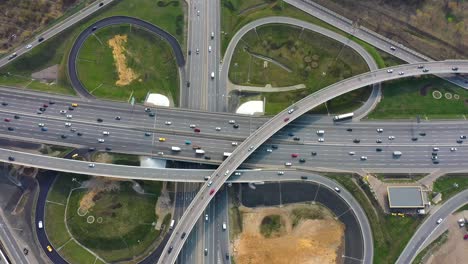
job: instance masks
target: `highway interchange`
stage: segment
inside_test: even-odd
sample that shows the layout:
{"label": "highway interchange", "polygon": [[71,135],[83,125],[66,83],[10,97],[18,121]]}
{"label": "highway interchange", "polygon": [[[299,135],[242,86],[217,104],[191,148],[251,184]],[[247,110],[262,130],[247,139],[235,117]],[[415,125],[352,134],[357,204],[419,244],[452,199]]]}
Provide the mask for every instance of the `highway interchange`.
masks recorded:
{"label": "highway interchange", "polygon": [[[272,138],[272,141],[278,141],[279,148],[278,151],[272,152],[271,158],[265,159],[267,146],[262,147],[248,162],[257,162],[261,164],[265,161],[272,160],[272,164],[278,164],[278,161],[284,159],[292,153],[297,153],[302,157],[310,153],[310,150],[305,150],[304,146],[310,147],[319,153],[316,161],[307,159],[307,167],[311,166],[315,166],[315,162],[322,164],[332,156],[340,160],[347,158],[355,159],[364,154],[370,157],[368,161],[374,162],[371,157],[378,157],[373,166],[377,166],[381,165],[386,168],[390,167],[401,168],[400,162],[406,162],[416,168],[423,166],[433,165],[429,158],[432,147],[435,145],[443,147],[444,156],[448,158],[439,164],[443,166],[451,167],[459,165],[463,168],[463,159],[461,155],[466,154],[467,150],[463,146],[459,146],[455,141],[462,134],[466,132],[466,124],[458,122],[446,122],[428,123],[422,122],[421,124],[407,123],[388,124],[368,123],[353,123],[345,124],[340,127],[335,127],[330,121],[322,123],[317,128],[317,124],[307,126],[306,122],[299,119],[289,126],[289,129],[281,131]],[[154,122],[149,127],[148,116],[141,106],[137,106],[133,109],[127,106],[124,109],[121,120],[115,120],[115,116],[120,116],[120,112],[114,112],[110,110],[120,109],[122,105],[115,104],[112,102],[106,102],[96,101],[90,98],[85,103],[75,98],[66,98],[60,107],[64,108],[68,107],[70,102],[80,101],[80,106],[73,112],[69,113],[74,115],[71,122],[79,124],[79,129],[83,131],[83,140],[72,140],[67,144],[78,145],[93,145],[91,141],[95,140],[104,130],[112,132],[108,140],[106,137],[106,146],[112,147],[112,150],[120,151],[116,143],[126,139],[129,144],[142,147],[137,147],[135,153],[142,154],[153,154],[165,149],[167,154],[169,149],[174,144],[181,144],[189,136],[192,140],[190,141],[205,139],[204,145],[209,146],[208,141],[220,140],[211,146],[206,148],[213,153],[218,153],[213,155],[213,159],[215,163],[220,162],[220,155],[224,150],[232,148],[230,145],[231,141],[238,140],[240,145],[230,158],[217,169],[213,174],[223,172],[227,169],[226,164],[233,160],[228,168],[236,168],[241,163],[249,153],[245,153],[250,144],[240,142],[245,140],[248,142],[252,135],[262,141],[269,136],[255,136],[260,133],[262,129],[256,131],[256,129],[266,122],[268,124],[274,122],[270,120],[268,123],[266,118],[245,117],[226,114],[215,114],[200,112],[190,112],[186,110],[175,110],[155,109],[155,118],[149,120]],[[18,100],[18,105],[9,104],[6,111],[3,109],[0,113],[14,115],[13,111],[19,111],[21,123],[19,129],[16,129],[14,135],[8,135],[8,133],[2,133],[2,136],[12,137],[13,136],[23,140],[37,133],[39,118],[48,123],[52,133],[45,137],[39,136],[44,140],[61,144],[58,140],[57,135],[70,131],[61,130],[62,124],[66,121],[64,116],[60,115],[51,104],[46,112],[39,117],[36,113],[38,105],[35,96],[30,96],[30,102]],[[198,71],[203,69],[203,73],[196,72],[188,76],[195,76],[205,74],[206,78],[200,85],[200,89],[205,89],[205,92],[200,96],[199,100],[192,100],[200,102],[207,101],[199,105],[190,105],[192,108],[213,111],[221,111],[225,110],[226,94],[222,87],[224,83],[216,78],[209,86],[205,85],[209,80],[208,76],[211,71],[218,73],[219,51],[219,41],[213,42],[213,52],[209,52],[205,49],[205,53],[212,53],[212,56],[199,56],[202,58],[209,57],[208,62],[202,62],[206,67],[195,67]],[[193,40],[201,46],[200,51],[201,53],[208,42],[206,37],[212,32],[216,32],[214,36],[219,36],[219,28],[215,28],[220,23],[210,23],[208,16],[204,16],[199,26],[205,28],[204,33],[199,40]],[[362,80],[354,81],[358,82],[357,86],[361,87],[382,81],[391,79],[395,79],[397,70],[390,76],[382,71],[376,72],[372,72],[373,76],[362,76]],[[439,71],[442,73],[454,73],[450,70],[455,62],[448,63],[440,62],[442,63],[428,64],[427,68],[432,72]],[[159,134],[167,137],[167,144],[164,146],[159,146],[154,135],[150,136],[152,144],[148,147],[147,140],[144,135],[147,130],[154,131]],[[216,5],[207,4],[202,1],[193,7],[193,11],[199,8],[207,14],[214,14],[219,13],[219,3]],[[192,117],[182,117],[188,113],[194,113],[194,116],[198,116],[197,125],[202,128],[202,132],[193,139],[192,138],[193,133],[188,126],[194,122]],[[381,138],[386,142],[382,144],[383,152],[378,154],[375,154],[375,148],[381,146],[374,141],[374,137],[380,137],[374,130],[379,127],[384,127],[384,133]],[[316,141],[317,135],[313,132],[322,127],[326,130],[325,143],[321,145]],[[411,57],[405,53],[418,57],[416,61],[421,61],[421,56],[415,55],[406,49],[402,49],[395,53],[394,56]],[[295,106],[296,111],[288,123],[292,121],[301,114],[306,112],[299,102]],[[397,148],[403,152],[404,156],[395,162],[389,154]],[[403,67],[413,67],[411,68],[404,68],[405,76],[416,75],[421,73],[414,72],[417,65],[407,65]],[[418,141],[412,143],[411,138],[417,130],[424,131],[429,131],[425,137],[418,135]],[[96,111],[99,108],[99,116],[103,115],[104,123],[99,123],[92,119],[97,115],[93,115],[92,111]],[[28,157],[23,160],[15,163],[21,164],[25,164],[36,162],[37,157]],[[240,129],[233,129],[231,125],[226,122],[233,117],[240,125]],[[356,162],[352,161],[348,165],[350,169],[359,168],[365,165],[358,161]],[[337,94],[327,94],[323,93],[318,93],[322,98],[315,100],[320,102]],[[265,172],[266,180],[274,177],[279,178],[275,174],[276,170]],[[11,154],[8,150],[2,150],[2,160],[6,161]],[[292,140],[291,136],[287,135],[290,131],[294,131],[295,136],[301,136],[299,142]],[[361,140],[360,144],[352,143],[355,137],[353,132],[358,132]],[[456,64],[460,63],[464,65],[459,67],[459,72],[466,72],[465,62],[457,60]],[[213,128],[220,125],[222,129],[222,136],[219,136]],[[397,136],[395,141],[388,142],[386,138],[389,134]],[[56,166],[47,158],[40,164],[46,164],[46,166]],[[163,123],[170,119],[174,120],[178,117],[177,121],[173,121],[169,128]],[[235,159],[236,153],[243,148],[243,157]],[[282,120],[276,119],[278,126],[273,128],[277,130],[283,125]],[[221,178],[214,184],[216,188],[220,188],[222,184]],[[173,256],[179,251],[182,243],[180,241],[175,249]],[[449,148],[454,146],[458,148],[456,153],[451,153]],[[71,169],[73,171],[82,169],[82,163]],[[316,103],[307,102],[306,106],[312,108]],[[439,134],[431,129],[436,126],[440,129]],[[355,157],[350,157],[349,151],[356,151]],[[194,206],[193,204],[187,208],[193,214]],[[350,89],[340,89],[339,94],[344,93]],[[354,83],[349,83],[351,89],[357,88]],[[353,127],[352,133],[344,130],[349,127]],[[180,156],[166,155],[167,158],[177,158]],[[256,173],[254,177],[258,180],[263,178]],[[199,202],[200,193],[195,197],[195,202]],[[346,144],[346,150],[339,148],[342,144]],[[241,177],[249,176],[249,172],[244,172]],[[15,153],[15,155],[22,159],[22,153]],[[135,168],[130,168],[128,172],[130,175]],[[200,65],[200,61],[197,63],[195,59],[193,65]],[[55,98],[55,96],[44,96],[44,98]],[[200,190],[206,192],[206,185]],[[73,134],[68,139],[76,139]],[[424,155],[419,155],[420,151],[425,151]],[[229,131],[229,136],[225,135],[225,131]],[[201,173],[199,177],[207,175],[205,173]],[[163,252],[163,257],[167,251],[167,247]],[[220,78],[227,75],[220,73]],[[196,99],[197,92],[192,92]],[[213,99],[204,100],[207,96]],[[100,106],[92,105],[93,101]],[[298,3],[302,1],[286,1]],[[105,107],[108,111],[100,111]],[[3,124],[4,128],[7,128],[8,124]],[[252,150],[260,146],[256,144]],[[419,149],[415,150],[414,146],[418,146]],[[190,91],[199,91],[199,89],[194,89]],[[222,66],[221,71],[227,68]],[[99,146],[96,140],[94,145]],[[77,161],[70,161],[74,163],[79,164]],[[266,162],[262,165],[271,165]],[[284,112],[279,115],[286,116]],[[388,47],[388,42],[383,42]],[[234,169],[232,169],[229,174],[233,173]],[[294,179],[299,179],[297,174]],[[95,168],[101,167],[101,163]],[[187,218],[187,214],[181,219]],[[177,229],[173,231],[177,235]],[[212,17],[219,19],[216,15]],[[95,175],[106,175],[105,173]],[[299,153],[299,149],[304,152]],[[330,161],[330,166],[334,163]],[[359,164],[354,167],[354,163]],[[161,170],[161,174],[166,173]],[[184,177],[189,177],[187,173]],[[196,213],[200,215],[202,211]],[[189,226],[194,226],[190,222]],[[193,80],[198,78],[191,77]],[[134,144],[139,141],[142,143]],[[189,59],[189,65],[192,59]],[[168,245],[172,242],[170,239]],[[379,74],[383,76],[375,76]],[[31,106],[31,110],[27,109]],[[447,133],[447,129],[451,129]],[[145,175],[150,175],[150,172]],[[10,108],[14,109],[12,112]],[[108,165],[111,167],[115,165]],[[89,134],[93,135],[88,137]]]}

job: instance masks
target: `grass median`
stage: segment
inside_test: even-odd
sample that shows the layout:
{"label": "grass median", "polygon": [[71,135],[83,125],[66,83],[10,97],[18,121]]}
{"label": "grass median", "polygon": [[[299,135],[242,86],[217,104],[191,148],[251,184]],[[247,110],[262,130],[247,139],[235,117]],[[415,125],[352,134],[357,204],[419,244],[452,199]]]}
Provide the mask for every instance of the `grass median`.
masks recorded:
{"label": "grass median", "polygon": [[[94,261],[96,258],[72,239],[73,238],[85,247],[96,254],[107,262],[121,261],[133,259],[138,260],[154,249],[160,239],[160,231],[153,228],[158,217],[155,213],[155,205],[161,191],[161,182],[139,182],[146,194],[140,194],[134,191],[131,182],[114,181],[91,178],[87,176],[71,174],[61,174],[56,180],[47,197],[46,212],[46,231],[52,244],[66,260],[75,263],[89,263],[88,259]],[[66,225],[67,225],[72,236],[67,232]],[[83,184],[89,188],[82,188]]]}
{"label": "grass median", "polygon": [[445,201],[460,192],[468,189],[468,174],[450,174],[439,178],[433,183],[433,192],[442,194],[442,199]]}
{"label": "grass median", "polygon": [[[84,43],[79,53],[77,67],[79,78],[88,91],[97,97],[125,101],[132,96],[139,102],[143,102],[148,93],[158,93],[166,95],[173,101],[177,103],[179,94],[178,83],[178,70],[170,45],[163,40],[144,30],[127,25],[119,25],[98,30]],[[116,38],[120,40],[124,37],[125,41],[119,41],[118,46],[113,42]],[[120,51],[119,55],[115,53]]]}
{"label": "grass median", "polygon": [[[291,91],[275,92],[254,93],[242,92],[242,100],[248,100],[255,97],[266,98],[266,114],[275,114],[298,100],[331,84],[369,70],[368,66],[358,53],[341,43],[317,33],[286,25],[265,25],[257,28],[247,33],[236,48],[231,63],[229,77],[232,82],[239,85],[256,86],[262,87],[269,83],[274,87],[282,87],[303,84],[306,88]],[[369,97],[369,89],[360,89],[345,96],[329,101],[326,106],[319,107],[315,112],[337,112],[357,108]]]}
{"label": "grass median", "polygon": [[[103,18],[118,15],[136,17],[154,24],[162,28],[170,33],[177,38],[182,47],[185,47],[186,38],[185,34],[184,13],[186,6],[185,1],[181,0],[168,1],[138,0],[122,0],[115,1],[90,17],[73,26],[51,39],[46,40],[45,42],[17,59],[0,70],[0,84],[24,88],[29,88],[57,93],[75,94],[68,80],[67,71],[67,63],[69,51],[75,39],[82,31],[93,23]],[[48,83],[56,83],[51,85],[43,83],[25,86],[25,81],[16,80],[20,78],[24,80],[31,78],[31,74],[53,65],[58,65],[58,74],[57,79],[53,81],[49,80]],[[159,68],[154,71],[160,72]]]}

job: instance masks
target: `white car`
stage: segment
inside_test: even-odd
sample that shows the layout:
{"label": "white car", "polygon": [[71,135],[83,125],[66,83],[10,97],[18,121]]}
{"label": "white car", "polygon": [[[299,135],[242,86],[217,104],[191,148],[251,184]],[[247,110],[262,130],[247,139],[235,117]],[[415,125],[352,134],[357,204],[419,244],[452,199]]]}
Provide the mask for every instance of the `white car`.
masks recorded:
{"label": "white car", "polygon": [[379,128],[375,130],[379,133],[382,133],[383,131],[383,129],[381,128]]}
{"label": "white car", "polygon": [[388,139],[390,140],[394,140],[396,138],[393,136],[389,136]]}
{"label": "white car", "polygon": [[238,146],[238,142],[232,142],[231,145],[234,146]]}
{"label": "white car", "polygon": [[235,120],[229,120],[229,122],[227,123],[231,124],[235,124]]}
{"label": "white car", "polygon": [[26,49],[28,49],[32,48],[32,44],[28,44],[26,47]]}
{"label": "white car", "polygon": [[98,138],[98,142],[100,143],[104,143],[106,141],[104,139]]}
{"label": "white car", "polygon": [[95,166],[95,164],[93,163],[91,163],[89,164],[88,165],[89,168],[94,168]]}
{"label": "white car", "polygon": [[350,151],[348,154],[352,156],[356,154],[355,153],[354,151]]}
{"label": "white car", "polygon": [[292,163],[290,162],[285,162],[285,166],[292,166]]}
{"label": "white car", "polygon": [[284,175],[284,171],[279,171],[278,170],[277,175]]}
{"label": "white car", "polygon": [[38,223],[38,228],[41,229],[43,228],[43,223],[44,222],[40,221]]}
{"label": "white car", "polygon": [[211,50],[211,46],[208,46],[208,51],[211,52],[212,48]]}
{"label": "white car", "polygon": [[72,119],[72,115],[69,114],[67,115],[66,116],[67,119]]}
{"label": "white car", "polygon": [[318,142],[324,142],[324,138],[318,138]]}
{"label": "white car", "polygon": [[164,154],[164,152],[160,151],[156,153],[158,154],[156,155],[163,156]]}
{"label": "white car", "polygon": [[107,136],[110,135],[110,132],[106,131],[103,131],[102,134]]}
{"label": "white car", "polygon": [[393,52],[394,51],[397,49],[393,46],[390,46],[390,48]]}
{"label": "white car", "polygon": [[249,151],[251,151],[254,147],[255,146],[250,146],[248,150]]}
{"label": "white car", "polygon": [[60,114],[66,114],[68,112],[65,110],[60,110]]}
{"label": "white car", "polygon": [[393,69],[389,69],[388,68],[387,73],[393,73]]}
{"label": "white car", "polygon": [[334,187],[334,190],[339,193],[341,191],[338,187]]}
{"label": "white car", "polygon": [[451,149],[450,147],[450,151],[455,152],[453,151],[457,151],[457,148],[456,147],[452,147]]}
{"label": "white car", "polygon": [[292,108],[288,110],[288,114],[292,114],[294,112],[294,108]]}
{"label": "white car", "polygon": [[435,222],[438,224],[440,224],[443,220],[444,219],[440,218]]}
{"label": "white car", "polygon": [[367,156],[361,156],[361,158],[360,159],[364,161],[365,160],[367,160]]}
{"label": "white car", "polygon": [[194,124],[190,124],[189,127],[191,128],[195,128],[197,126]]}
{"label": "white car", "polygon": [[209,181],[208,183],[208,187],[210,187],[212,185],[212,181]]}
{"label": "white car", "polygon": [[270,153],[274,151],[270,148],[269,148],[265,150]]}
{"label": "white car", "polygon": [[397,74],[402,75],[404,75],[404,73],[405,72],[401,71]]}
{"label": "white car", "polygon": [[44,127],[46,125],[43,123],[39,123],[38,126],[40,127]]}
{"label": "white car", "polygon": [[221,127],[216,127],[215,130],[217,131],[221,131]]}
{"label": "white car", "polygon": [[205,221],[208,221],[208,214],[205,214]]}
{"label": "white car", "polygon": [[242,172],[235,172],[235,176],[241,176],[242,174]]}
{"label": "white car", "polygon": [[165,125],[171,125],[173,123],[171,121],[167,121],[166,120]]}
{"label": "white car", "polygon": [[66,122],[65,125],[67,127],[71,127],[72,124],[68,122]]}

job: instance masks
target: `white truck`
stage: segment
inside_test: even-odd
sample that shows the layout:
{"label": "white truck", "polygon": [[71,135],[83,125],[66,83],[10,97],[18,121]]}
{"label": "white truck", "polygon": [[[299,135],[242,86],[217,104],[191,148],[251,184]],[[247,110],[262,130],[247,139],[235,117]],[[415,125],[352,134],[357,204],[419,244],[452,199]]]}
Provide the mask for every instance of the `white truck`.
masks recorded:
{"label": "white truck", "polygon": [[176,146],[172,146],[171,149],[172,151],[176,152],[180,152],[181,150],[181,148]]}
{"label": "white truck", "polygon": [[174,227],[175,221],[173,218],[170,223],[169,229],[172,230]]}
{"label": "white truck", "polygon": [[205,154],[205,151],[201,149],[196,149],[195,152],[197,154]]}

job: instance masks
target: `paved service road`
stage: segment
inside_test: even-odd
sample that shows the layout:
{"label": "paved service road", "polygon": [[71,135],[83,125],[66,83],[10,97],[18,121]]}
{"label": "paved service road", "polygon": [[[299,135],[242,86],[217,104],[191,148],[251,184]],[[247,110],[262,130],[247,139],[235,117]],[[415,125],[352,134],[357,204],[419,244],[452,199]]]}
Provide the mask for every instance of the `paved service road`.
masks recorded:
{"label": "paved service road", "polygon": [[[249,156],[256,149],[275,133],[289,123],[319,105],[331,99],[343,94],[371,84],[384,81],[397,79],[406,76],[414,76],[426,74],[443,73],[454,73],[453,67],[457,67],[457,72],[464,73],[468,72],[468,61],[456,60],[446,61],[415,64],[410,64],[392,67],[394,73],[388,73],[386,69],[371,72],[358,75],[336,83],[304,98],[272,118],[254,132],[241,144],[232,153],[216,170],[211,176],[213,182],[210,187],[206,184],[202,186],[200,191],[189,206],[176,227],[158,262],[159,263],[174,263],[181,249],[186,238],[181,238],[177,236],[181,231],[190,232],[198,218],[211,200],[213,196],[230,176]],[[419,64],[426,68],[429,72],[424,72],[418,68]]]}
{"label": "paved service road", "polygon": [[[428,241],[435,238],[430,236],[439,228],[443,228],[444,222],[437,224],[437,220],[441,218],[445,220],[447,217],[460,207],[468,203],[468,190],[464,190],[458,194],[442,204],[440,208],[430,214],[420,226],[416,232],[408,243],[398,259],[396,263],[401,264],[411,263],[417,255],[423,248],[421,247]],[[462,239],[459,243],[463,243]]]}
{"label": "paved service road", "polygon": [[[119,24],[129,24],[143,28],[165,39],[171,47],[174,53],[179,70],[185,66],[185,59],[180,45],[175,37],[157,26],[142,20],[136,18],[123,16],[114,16],[112,17],[108,17],[94,23],[83,31],[78,37],[73,45],[69,54],[68,63],[68,74],[73,88],[82,96],[88,98],[92,98],[92,96],[82,84],[79,79],[76,67],[76,60],[78,57],[80,48],[89,36],[95,32],[93,31],[109,26]],[[181,76],[182,80],[185,76]]]}
{"label": "paved service road", "polygon": [[[48,40],[72,26],[83,19],[98,11],[102,9],[106,6],[115,1],[113,0],[104,0],[102,1],[97,1],[85,8],[80,10],[76,13],[65,19],[64,21],[60,22],[49,29],[39,34],[32,40],[23,46],[15,50],[17,57],[18,57],[39,45],[40,44]],[[0,59],[0,68],[11,62],[15,60],[8,60],[8,58],[13,52]],[[27,44],[31,44],[33,46],[29,49],[25,48]],[[40,42],[38,40],[41,36],[45,40]]]}

